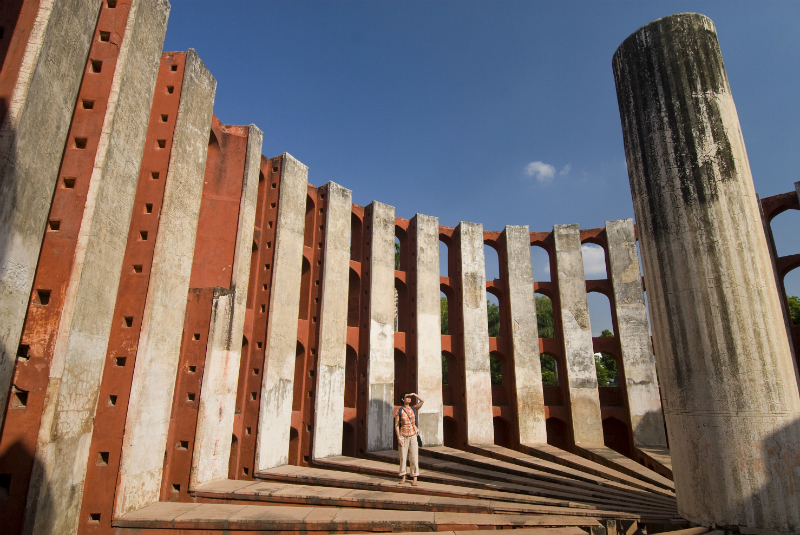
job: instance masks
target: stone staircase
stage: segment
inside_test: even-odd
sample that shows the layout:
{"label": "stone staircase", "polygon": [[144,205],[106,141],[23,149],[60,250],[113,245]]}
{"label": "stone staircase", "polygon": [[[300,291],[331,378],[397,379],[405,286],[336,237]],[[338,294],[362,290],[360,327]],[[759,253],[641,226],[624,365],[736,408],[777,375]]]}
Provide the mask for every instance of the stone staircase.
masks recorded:
{"label": "stone staircase", "polygon": [[194,503],[162,502],[135,511],[114,522],[118,534],[199,533],[214,535],[232,532],[240,534],[313,532],[318,533],[467,531],[476,535],[482,530],[517,529],[516,535],[536,535],[621,534],[632,535],[644,527],[648,534],[679,530],[689,524],[678,516],[672,483],[658,475],[637,478],[564,451],[557,462],[497,446],[486,446],[465,451],[444,447],[421,449],[419,485],[401,484],[397,474],[397,451],[372,452],[367,459],[341,456],[317,460],[312,467],[284,466],[256,474],[256,480],[221,480],[192,489]]}

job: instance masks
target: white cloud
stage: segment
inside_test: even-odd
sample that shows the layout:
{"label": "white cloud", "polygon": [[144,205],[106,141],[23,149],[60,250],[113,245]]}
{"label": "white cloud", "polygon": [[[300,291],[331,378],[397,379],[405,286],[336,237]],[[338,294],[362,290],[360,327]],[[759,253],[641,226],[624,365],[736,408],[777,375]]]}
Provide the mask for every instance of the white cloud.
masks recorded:
{"label": "white cloud", "polygon": [[568,174],[572,167],[569,163],[565,165],[559,173],[559,175],[560,175],[564,176]]}
{"label": "white cloud", "polygon": [[591,276],[599,275],[602,279],[606,277],[606,273],[605,254],[603,249],[599,246],[592,244],[584,244],[581,248],[584,267],[584,273],[587,278]]}
{"label": "white cloud", "polygon": [[544,163],[540,161],[535,161],[526,165],[524,172],[526,176],[534,178],[541,183],[546,183],[551,182],[554,178],[556,171],[555,167],[549,164]]}

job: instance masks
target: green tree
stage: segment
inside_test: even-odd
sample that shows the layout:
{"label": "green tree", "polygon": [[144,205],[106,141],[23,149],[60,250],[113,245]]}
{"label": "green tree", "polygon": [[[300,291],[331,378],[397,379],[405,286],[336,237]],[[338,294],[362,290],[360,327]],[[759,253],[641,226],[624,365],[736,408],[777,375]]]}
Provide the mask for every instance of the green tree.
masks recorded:
{"label": "green tree", "polygon": [[496,337],[500,336],[500,326],[499,309],[498,305],[494,304],[487,300],[487,314],[489,337]]}
{"label": "green tree", "polygon": [[491,385],[498,386],[503,384],[502,367],[501,361],[499,357],[493,354],[490,354],[490,363]]}
{"label": "green tree", "polygon": [[787,299],[788,303],[789,311],[791,319],[793,325],[797,325],[800,324],[800,299],[796,296],[789,296]]}
{"label": "green tree", "polygon": [[558,386],[558,379],[556,363],[555,359],[551,356],[546,354],[540,354],[540,362],[542,373],[543,386]]}
{"label": "green tree", "polygon": [[[605,353],[595,354],[595,360],[598,383],[599,387],[614,387],[619,386],[617,366],[616,361],[612,355]],[[614,333],[607,329],[602,331],[601,337],[614,337]]]}
{"label": "green tree", "polygon": [[395,270],[400,270],[400,243],[397,241],[395,241]]}
{"label": "green tree", "polygon": [[538,332],[540,338],[552,338],[555,336],[553,315],[552,302],[547,296],[538,296],[535,298]]}
{"label": "green tree", "polygon": [[442,367],[442,384],[445,386],[449,384],[449,374],[448,363],[445,355],[443,354],[441,355]]}
{"label": "green tree", "polygon": [[440,297],[441,328],[441,335],[448,335],[449,333],[448,303],[448,299],[445,297]]}

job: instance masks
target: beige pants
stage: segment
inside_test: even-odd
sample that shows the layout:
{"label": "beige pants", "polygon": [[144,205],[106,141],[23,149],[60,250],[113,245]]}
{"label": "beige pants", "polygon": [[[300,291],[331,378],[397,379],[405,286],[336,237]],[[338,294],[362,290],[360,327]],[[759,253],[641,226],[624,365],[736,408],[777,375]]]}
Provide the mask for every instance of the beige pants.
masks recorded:
{"label": "beige pants", "polygon": [[[417,434],[409,437],[400,437],[398,440],[398,445],[400,460],[399,476],[405,476],[407,473],[407,469],[406,465],[407,459],[411,466],[411,477],[418,477],[419,473],[418,458],[418,449]],[[403,442],[399,442],[401,438]]]}

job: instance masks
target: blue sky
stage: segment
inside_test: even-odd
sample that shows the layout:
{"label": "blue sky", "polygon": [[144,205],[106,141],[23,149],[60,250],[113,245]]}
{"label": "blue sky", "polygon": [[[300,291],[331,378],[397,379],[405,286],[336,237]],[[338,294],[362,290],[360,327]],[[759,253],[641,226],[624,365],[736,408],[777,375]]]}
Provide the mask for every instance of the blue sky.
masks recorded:
{"label": "blue sky", "polygon": [[[442,225],[455,226],[461,220],[483,223],[486,230],[501,230],[507,224],[527,224],[532,231],[550,231],[554,224],[578,223],[583,228],[603,227],[607,220],[634,217],[610,59],[620,43],[639,27],[662,16],[687,11],[703,13],[714,20],[743,130],[757,193],[763,197],[790,191],[800,177],[794,165],[800,139],[800,2],[677,1],[673,2],[359,1],[309,1],[269,2],[173,0],[164,50],[195,48],[218,81],[215,112],[224,124],[257,124],[264,132],[263,153],[270,157],[287,151],[310,167],[309,181],[318,186],[332,180],[354,191],[354,202],[365,205],[375,199],[395,206],[397,216],[411,218],[416,212],[438,216]],[[800,211],[778,216],[775,227],[780,254],[800,253]],[[800,270],[786,278],[789,294],[800,295]],[[548,280],[541,266],[534,266],[536,280]]]}

